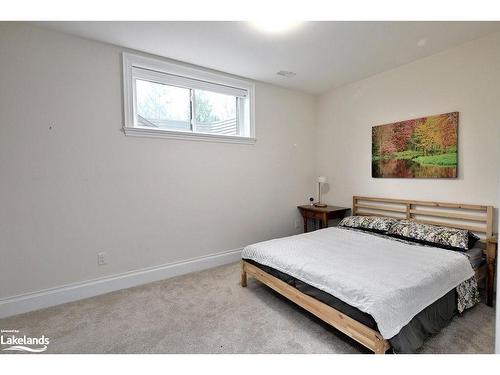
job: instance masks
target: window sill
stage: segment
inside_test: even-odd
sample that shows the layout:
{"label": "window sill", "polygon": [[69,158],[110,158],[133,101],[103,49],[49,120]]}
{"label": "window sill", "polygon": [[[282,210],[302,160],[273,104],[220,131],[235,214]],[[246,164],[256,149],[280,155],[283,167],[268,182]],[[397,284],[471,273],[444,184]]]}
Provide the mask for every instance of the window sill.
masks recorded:
{"label": "window sill", "polygon": [[220,142],[225,143],[248,144],[256,144],[256,138],[237,136],[232,136],[203,133],[195,133],[179,131],[160,130],[143,128],[123,127],[123,130],[126,136],[173,139],[197,141]]}

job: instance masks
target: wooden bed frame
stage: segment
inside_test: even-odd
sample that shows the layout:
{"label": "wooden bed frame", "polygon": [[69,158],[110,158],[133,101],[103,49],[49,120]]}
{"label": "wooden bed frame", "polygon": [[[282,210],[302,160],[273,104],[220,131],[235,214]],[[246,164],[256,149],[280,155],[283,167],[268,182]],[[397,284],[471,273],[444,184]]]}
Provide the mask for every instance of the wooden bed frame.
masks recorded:
{"label": "wooden bed frame", "polygon": [[[493,235],[493,207],[491,206],[438,202],[394,199],[354,196],[352,214],[361,216],[362,215],[384,216],[402,219],[410,219],[420,222],[469,230],[481,236],[481,240],[485,245],[486,264],[476,271],[476,278],[480,279],[486,277],[487,304],[493,306],[493,289],[495,272],[496,248],[496,239]],[[319,318],[360,343],[377,354],[384,354],[390,347],[389,342],[378,332],[320,301],[301,292],[295,288],[242,259],[241,264],[241,287],[247,287],[247,275],[250,275]]]}

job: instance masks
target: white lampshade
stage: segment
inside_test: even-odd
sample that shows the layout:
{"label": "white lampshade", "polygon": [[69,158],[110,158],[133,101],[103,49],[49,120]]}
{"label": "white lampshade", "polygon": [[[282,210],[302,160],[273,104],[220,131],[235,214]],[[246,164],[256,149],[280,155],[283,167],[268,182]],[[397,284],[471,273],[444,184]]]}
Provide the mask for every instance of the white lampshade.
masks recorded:
{"label": "white lampshade", "polygon": [[326,176],[319,176],[318,178],[318,182],[321,183],[326,183],[327,181],[327,180]]}

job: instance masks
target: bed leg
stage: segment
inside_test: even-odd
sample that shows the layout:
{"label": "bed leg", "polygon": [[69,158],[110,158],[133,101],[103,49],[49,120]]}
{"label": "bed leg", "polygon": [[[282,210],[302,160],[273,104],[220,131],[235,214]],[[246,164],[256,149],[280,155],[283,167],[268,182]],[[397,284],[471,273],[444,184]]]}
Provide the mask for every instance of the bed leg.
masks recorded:
{"label": "bed leg", "polygon": [[380,345],[374,350],[374,354],[385,354],[386,350],[386,347],[382,345]]}
{"label": "bed leg", "polygon": [[377,334],[377,341],[376,344],[374,348],[374,354],[385,354],[388,349],[390,346],[388,342],[381,337],[380,336],[379,338]]}
{"label": "bed leg", "polygon": [[495,262],[497,255],[497,244],[495,239],[487,239],[486,256],[487,267],[486,276],[486,304],[491,307],[493,307],[494,288],[495,270]]}
{"label": "bed leg", "polygon": [[240,283],[242,287],[246,287],[247,285],[247,274],[245,270],[245,266],[244,261],[241,261],[241,279]]}
{"label": "bed leg", "polygon": [[487,264],[486,288],[486,305],[490,307],[493,307],[494,293],[494,276],[495,278],[494,264]]}

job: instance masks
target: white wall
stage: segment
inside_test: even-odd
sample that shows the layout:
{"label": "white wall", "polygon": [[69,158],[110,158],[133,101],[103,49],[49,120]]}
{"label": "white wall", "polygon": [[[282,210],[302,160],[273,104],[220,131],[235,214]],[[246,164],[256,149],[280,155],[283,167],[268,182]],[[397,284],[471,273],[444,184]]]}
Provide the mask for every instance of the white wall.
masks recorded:
{"label": "white wall", "polygon": [[[122,49],[21,24],[0,24],[0,298],[233,249],[258,241],[295,233],[294,222],[298,215],[295,207],[314,192],[315,134],[315,102],[312,96],[260,83],[256,84],[256,145],[229,144],[127,137],[122,133],[121,60]],[[97,266],[97,251],[108,251],[109,265]]]}
{"label": "white wall", "polygon": [[[500,117],[499,113],[500,61],[500,33],[493,35],[340,88],[321,96],[318,101],[318,173],[327,175],[332,185],[326,199],[330,203],[352,205],[352,195],[359,195],[444,201],[498,205],[498,189],[500,158]],[[371,126],[407,119],[459,110],[459,156],[458,179],[376,179],[371,177]]]}
{"label": "white wall", "polygon": [[[498,307],[500,303],[500,293],[497,292],[500,290],[500,279],[499,274],[497,269],[496,281],[497,279],[496,294],[496,302],[495,306],[496,310],[496,333],[495,337],[496,339],[495,352],[500,355],[500,308]],[[500,203],[500,181],[499,179],[498,199],[499,205]],[[500,233],[500,221],[499,223],[497,233]],[[500,163],[497,169],[500,173]],[[500,263],[497,259],[497,268]]]}

